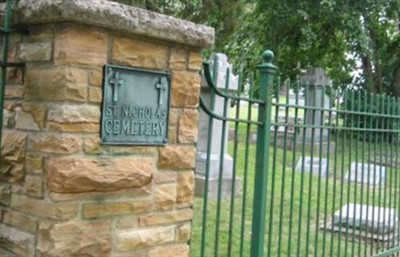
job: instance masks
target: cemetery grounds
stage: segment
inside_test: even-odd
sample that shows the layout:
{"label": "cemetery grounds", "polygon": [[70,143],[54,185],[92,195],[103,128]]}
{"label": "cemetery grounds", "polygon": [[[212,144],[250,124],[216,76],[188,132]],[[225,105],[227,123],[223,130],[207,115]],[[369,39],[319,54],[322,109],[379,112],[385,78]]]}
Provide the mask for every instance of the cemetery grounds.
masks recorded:
{"label": "cemetery grounds", "polygon": [[[351,203],[389,208],[393,208],[399,213],[400,202],[399,185],[400,181],[398,153],[400,141],[386,138],[384,133],[376,133],[375,140],[368,140],[371,130],[347,129],[344,123],[350,116],[340,112],[338,107],[343,99],[337,98],[337,104],[330,104],[329,108],[322,110],[324,118],[323,130],[327,131],[327,142],[325,150],[309,141],[300,139],[305,130],[303,125],[307,110],[291,104],[286,96],[280,98],[272,108],[272,128],[282,126],[284,129],[271,129],[271,133],[267,191],[267,211],[265,215],[265,231],[264,256],[370,256],[398,245],[398,228],[392,233],[382,236],[365,229],[359,229],[344,225],[332,226],[333,215],[346,204]],[[192,255],[198,257],[203,250],[204,256],[249,256],[250,248],[253,201],[255,156],[255,145],[252,141],[252,136],[256,129],[254,125],[238,124],[231,122],[228,127],[237,131],[228,143],[229,153],[234,159],[236,179],[240,180],[240,189],[234,198],[208,199],[206,211],[203,210],[204,198],[195,197],[194,210],[193,235],[191,243]],[[351,182],[346,176],[354,162],[372,165],[374,172],[385,173],[385,184],[375,185]],[[238,103],[230,111],[230,115],[255,120],[257,116],[257,108]],[[296,168],[302,158],[309,156],[313,160],[318,172],[306,167]],[[356,120],[370,122],[367,116],[353,115],[350,123]],[[313,136],[322,127],[311,128]],[[329,167],[325,177],[322,162]],[[362,99],[362,96],[352,96],[353,100]],[[290,131],[294,128],[295,133],[289,137]],[[293,119],[297,121],[292,124],[288,120]],[[203,216],[207,215],[205,227]],[[393,254],[381,256],[397,256]],[[291,139],[292,146],[288,147]]]}

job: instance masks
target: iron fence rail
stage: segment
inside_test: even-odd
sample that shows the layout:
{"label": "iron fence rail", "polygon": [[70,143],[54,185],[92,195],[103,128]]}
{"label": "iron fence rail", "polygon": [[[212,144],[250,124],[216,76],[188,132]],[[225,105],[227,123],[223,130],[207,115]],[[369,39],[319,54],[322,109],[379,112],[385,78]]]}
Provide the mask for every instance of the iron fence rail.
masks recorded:
{"label": "iron fence rail", "polygon": [[[399,243],[400,185],[399,175],[400,169],[400,99],[382,95],[375,95],[347,90],[335,92],[325,90],[319,107],[304,103],[303,95],[310,94],[309,86],[296,81],[287,85],[282,92],[280,79],[275,79],[276,85],[272,85],[275,68],[265,56],[266,67],[261,67],[259,100],[254,101],[254,86],[250,85],[249,98],[230,93],[226,90],[214,88],[211,72],[208,76],[213,97],[224,97],[223,112],[214,111],[213,103],[207,105],[201,100],[201,107],[209,116],[209,124],[216,120],[222,120],[222,137],[217,139],[223,145],[227,126],[234,128],[233,136],[227,146],[234,160],[229,199],[223,198],[224,176],[223,171],[224,159],[220,158],[218,168],[217,199],[211,199],[206,192],[203,198],[195,198],[195,219],[193,225],[192,256],[248,256],[252,257],[279,256],[398,256],[400,249]],[[206,165],[206,181],[210,180],[210,153]],[[205,183],[205,191],[210,191],[215,185]],[[232,99],[236,102],[231,109],[226,103]],[[212,144],[212,125],[207,144]],[[241,184],[239,194],[236,185],[238,179]],[[220,157],[224,154],[225,148],[221,148]]]}

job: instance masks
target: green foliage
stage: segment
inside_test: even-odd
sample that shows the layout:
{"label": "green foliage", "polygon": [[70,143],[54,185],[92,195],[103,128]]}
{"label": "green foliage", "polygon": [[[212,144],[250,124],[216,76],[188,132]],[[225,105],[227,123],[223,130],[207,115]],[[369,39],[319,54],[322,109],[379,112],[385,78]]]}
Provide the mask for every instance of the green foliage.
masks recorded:
{"label": "green foliage", "polygon": [[375,95],[360,91],[346,91],[342,107],[345,112],[341,114],[344,122],[344,126],[356,129],[356,131],[351,130],[347,132],[349,135],[362,141],[371,142],[390,142],[392,143],[399,139],[400,127],[400,102],[399,100],[384,94]]}

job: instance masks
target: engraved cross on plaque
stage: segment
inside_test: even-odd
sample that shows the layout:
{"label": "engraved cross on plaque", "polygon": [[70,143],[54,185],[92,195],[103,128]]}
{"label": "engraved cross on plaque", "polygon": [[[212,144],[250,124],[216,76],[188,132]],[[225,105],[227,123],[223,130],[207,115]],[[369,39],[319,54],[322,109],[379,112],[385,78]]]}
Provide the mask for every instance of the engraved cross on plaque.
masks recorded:
{"label": "engraved cross on plaque", "polygon": [[123,85],[123,81],[124,82],[120,77],[120,73],[119,72],[115,72],[114,74],[114,78],[111,78],[109,82],[113,87],[113,102],[117,102],[118,100],[118,87]]}
{"label": "engraved cross on plaque", "polygon": [[161,82],[156,84],[156,88],[158,91],[158,104],[161,105],[162,105],[162,101],[164,94],[165,91],[167,90],[168,82],[166,77],[162,77],[160,80],[160,81]]}

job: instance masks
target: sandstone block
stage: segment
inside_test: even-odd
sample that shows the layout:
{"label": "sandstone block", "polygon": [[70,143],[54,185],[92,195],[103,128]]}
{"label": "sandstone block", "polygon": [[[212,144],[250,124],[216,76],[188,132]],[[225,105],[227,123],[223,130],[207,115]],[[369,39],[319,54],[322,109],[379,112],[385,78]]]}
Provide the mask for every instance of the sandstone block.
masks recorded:
{"label": "sandstone block", "polygon": [[45,107],[39,104],[33,103],[25,103],[20,106],[16,108],[16,128],[19,129],[34,130],[38,130],[44,127],[45,113],[46,112]]}
{"label": "sandstone block", "polygon": [[176,200],[177,192],[177,188],[175,183],[170,183],[172,184],[165,184],[157,186],[157,187],[154,191],[154,196],[155,208],[158,209],[164,210],[173,209]]}
{"label": "sandstone block", "polygon": [[133,200],[131,201],[114,202],[96,203],[87,203],[83,204],[83,217],[87,219],[94,218],[99,218],[104,217],[126,215],[140,213],[152,210],[152,200]]}
{"label": "sandstone block", "polygon": [[203,58],[201,53],[200,52],[196,52],[192,51],[189,54],[189,59],[188,68],[192,70],[198,71],[202,69],[202,64]]}
{"label": "sandstone block", "polygon": [[12,212],[14,211],[8,212],[8,211],[4,213],[3,223],[7,225],[11,226],[19,230],[24,231],[31,233],[35,233],[36,231],[37,225],[37,221],[33,218],[27,215],[22,214],[17,212]]}
{"label": "sandstone block", "polygon": [[189,239],[190,241],[191,233],[191,223],[184,223],[177,226],[176,237],[176,242],[187,242]]}
{"label": "sandstone block", "polygon": [[89,84],[93,86],[100,87],[102,86],[103,78],[103,74],[101,70],[93,70],[89,72]]}
{"label": "sandstone block", "polygon": [[100,109],[98,106],[86,105],[72,105],[64,104],[62,105],[55,105],[51,106],[48,115],[48,121],[56,122],[61,123],[96,123],[100,122]]}
{"label": "sandstone block", "polygon": [[81,139],[77,136],[53,134],[35,134],[30,136],[29,145],[29,149],[33,151],[45,152],[46,153],[68,154],[81,153]]}
{"label": "sandstone block", "polygon": [[154,183],[159,184],[159,183],[163,183],[176,182],[177,178],[177,174],[178,173],[174,172],[160,171],[162,172],[158,172],[154,173]]}
{"label": "sandstone block", "polygon": [[194,146],[168,145],[159,149],[159,154],[158,167],[161,169],[189,169],[194,168],[196,155],[196,150]]}
{"label": "sandstone block", "polygon": [[178,183],[177,190],[177,199],[176,201],[179,206],[189,206],[193,204],[194,194],[194,173],[191,171],[187,172],[182,172],[178,174],[177,185]]}
{"label": "sandstone block", "polygon": [[0,245],[6,249],[21,256],[28,257],[35,257],[35,240],[34,236],[3,224],[0,224]]}
{"label": "sandstone block", "polygon": [[2,123],[4,128],[14,128],[15,124],[15,112],[13,110],[9,110],[4,107],[3,110],[3,123]]}
{"label": "sandstone block", "polygon": [[89,101],[93,103],[101,103],[102,99],[102,89],[98,87],[89,87]]}
{"label": "sandstone block", "polygon": [[11,185],[2,184],[4,185],[0,185],[0,204],[3,205],[9,205],[9,204],[11,197]]}
{"label": "sandstone block", "polygon": [[135,216],[124,216],[115,221],[115,228],[119,229],[120,230],[126,230],[139,227],[138,226],[138,218]]}
{"label": "sandstone block", "polygon": [[41,176],[26,176],[25,181],[25,185],[24,183],[26,195],[29,196],[40,198],[43,196],[43,180]]}
{"label": "sandstone block", "polygon": [[100,139],[99,136],[88,136],[83,139],[84,144],[83,147],[85,153],[88,154],[98,154],[103,152],[103,149],[100,143]]}
{"label": "sandstone block", "polygon": [[11,198],[11,207],[16,210],[36,216],[46,218],[57,220],[65,220],[70,219],[76,217],[78,207],[76,203],[56,203],[48,202],[44,200],[35,199],[20,195],[14,193]]}
{"label": "sandstone block", "polygon": [[13,67],[9,67],[8,69],[7,67],[7,72],[6,79],[7,85],[13,85],[10,87],[17,87],[10,91],[8,91],[6,87],[6,93],[5,95],[6,99],[11,98],[22,98],[24,92],[23,87],[19,86],[15,86],[23,84],[23,79],[24,71],[20,68]]}
{"label": "sandstone block", "polygon": [[168,143],[171,144],[177,144],[178,141],[177,140],[178,137],[177,128],[176,126],[169,126],[168,133]]}
{"label": "sandstone block", "polygon": [[62,256],[111,257],[111,252],[112,240],[111,223],[107,221],[83,222],[75,221],[65,223],[57,224],[41,223],[39,229],[38,247],[37,245],[38,256],[44,257],[51,256]]}
{"label": "sandstone block", "polygon": [[184,221],[191,221],[193,217],[193,211],[194,210],[186,208],[188,209],[179,210],[175,210],[167,212],[159,213],[153,213],[143,216],[139,218],[139,222],[140,226],[148,226],[159,225],[172,224]]}
{"label": "sandstone block", "polygon": [[100,124],[98,123],[83,123],[79,122],[77,123],[59,123],[49,122],[48,125],[48,131],[55,132],[88,132],[99,133],[100,129]]}
{"label": "sandstone block", "polygon": [[186,49],[176,48],[171,49],[171,50],[169,62],[169,68],[172,70],[182,70],[186,69],[187,57],[187,53]]}
{"label": "sandstone block", "polygon": [[58,29],[56,33],[54,45],[54,61],[56,65],[62,65],[66,64],[68,65],[87,66],[91,67],[104,65],[107,61],[107,55],[108,37],[106,33],[102,33],[97,30],[92,29],[79,26],[73,27],[72,25],[67,27]]}
{"label": "sandstone block", "polygon": [[32,61],[50,61],[52,56],[52,44],[51,40],[46,42],[36,42],[30,43],[26,42],[21,45],[20,54],[20,56],[21,60],[29,62]]}
{"label": "sandstone block", "polygon": [[28,153],[25,158],[25,169],[27,173],[36,174],[41,174],[43,171],[43,157],[38,155],[30,154]]}
{"label": "sandstone block", "polygon": [[120,37],[114,39],[113,51],[112,56],[113,61],[121,64],[139,67],[155,69],[164,70],[167,68],[167,64],[168,48],[165,46],[147,42],[125,38],[118,38]]}
{"label": "sandstone block", "polygon": [[18,182],[22,180],[24,176],[24,165],[26,142],[27,134],[21,132],[15,131],[7,131],[6,129],[3,133],[3,138],[1,146],[1,150],[0,179],[11,182]]}
{"label": "sandstone block", "polygon": [[169,118],[169,124],[170,128],[172,126],[177,126],[179,121],[179,119],[182,113],[182,109],[178,108],[172,108],[170,109]]}
{"label": "sandstone block", "polygon": [[147,257],[189,257],[190,255],[190,249],[188,245],[187,244],[183,244],[181,245],[172,245],[164,247],[157,248],[149,251]]}
{"label": "sandstone block", "polygon": [[179,143],[193,143],[197,142],[199,114],[197,110],[187,109],[185,110],[184,110],[180,118],[179,123],[179,128],[178,137]]}
{"label": "sandstone block", "polygon": [[171,107],[197,107],[199,102],[200,88],[200,75],[194,72],[188,72],[178,71],[173,73],[172,80]]}
{"label": "sandstone block", "polygon": [[36,68],[32,67],[27,69],[25,77],[26,81],[25,98],[28,100],[61,101],[66,100],[82,102],[87,99],[87,90],[88,78],[87,73],[85,70],[69,67],[47,68]]}
{"label": "sandstone block", "polygon": [[47,179],[47,183],[50,191],[60,193],[104,192],[113,191],[144,186],[151,182],[152,178],[153,170],[152,158],[142,157],[132,158],[134,157],[126,158],[121,157],[111,158],[60,158],[54,157],[47,160],[46,165],[46,169],[48,173]]}
{"label": "sandstone block", "polygon": [[6,86],[5,89],[5,99],[22,99],[24,95],[24,87],[22,86],[18,86],[14,85],[12,86]]}
{"label": "sandstone block", "polygon": [[116,247],[118,251],[128,251],[155,246],[157,246],[168,243],[173,242],[175,237],[175,226],[169,226],[165,227],[155,227],[143,229],[126,230],[120,231],[117,235],[117,240]]}

